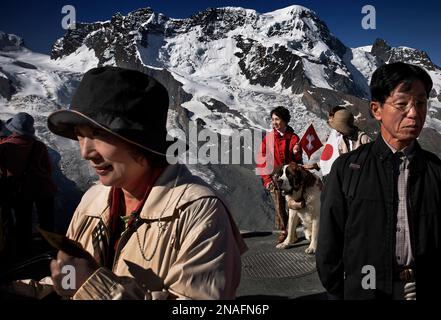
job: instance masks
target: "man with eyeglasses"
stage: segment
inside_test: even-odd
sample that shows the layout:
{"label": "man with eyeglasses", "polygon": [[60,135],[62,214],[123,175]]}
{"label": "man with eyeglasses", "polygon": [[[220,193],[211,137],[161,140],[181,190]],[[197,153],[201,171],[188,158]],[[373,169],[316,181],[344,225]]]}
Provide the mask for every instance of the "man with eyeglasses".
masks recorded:
{"label": "man with eyeglasses", "polygon": [[429,95],[432,88],[432,81],[428,73],[418,66],[397,62],[379,67],[373,74],[370,85],[371,93],[370,111],[380,125],[380,133],[376,140],[338,158],[334,164],[322,195],[320,230],[316,255],[319,276],[331,299],[401,299],[412,300],[433,299],[441,287],[441,160],[433,154],[421,148],[417,139],[424,125]]}

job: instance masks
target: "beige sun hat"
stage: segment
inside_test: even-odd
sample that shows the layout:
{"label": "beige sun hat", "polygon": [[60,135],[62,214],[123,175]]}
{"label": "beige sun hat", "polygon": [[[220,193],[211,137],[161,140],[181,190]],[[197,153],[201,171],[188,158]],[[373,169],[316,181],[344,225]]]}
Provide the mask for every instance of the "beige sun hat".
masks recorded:
{"label": "beige sun hat", "polygon": [[328,123],[331,127],[344,135],[349,135],[353,133],[357,128],[354,124],[354,117],[352,113],[347,109],[343,108],[336,111],[333,116],[332,115],[328,121]]}

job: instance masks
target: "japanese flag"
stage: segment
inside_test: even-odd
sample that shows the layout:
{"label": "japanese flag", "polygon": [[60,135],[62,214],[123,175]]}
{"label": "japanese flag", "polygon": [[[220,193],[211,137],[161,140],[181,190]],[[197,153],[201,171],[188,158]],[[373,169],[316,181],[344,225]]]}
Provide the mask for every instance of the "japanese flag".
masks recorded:
{"label": "japanese flag", "polygon": [[322,147],[322,143],[319,138],[312,124],[311,124],[305,132],[301,140],[300,141],[300,145],[307,155],[309,159],[313,153]]}
{"label": "japanese flag", "polygon": [[326,175],[330,173],[333,162],[337,159],[339,155],[338,146],[340,138],[340,135],[336,130],[332,129],[321,155],[320,162],[320,166],[323,175]]}

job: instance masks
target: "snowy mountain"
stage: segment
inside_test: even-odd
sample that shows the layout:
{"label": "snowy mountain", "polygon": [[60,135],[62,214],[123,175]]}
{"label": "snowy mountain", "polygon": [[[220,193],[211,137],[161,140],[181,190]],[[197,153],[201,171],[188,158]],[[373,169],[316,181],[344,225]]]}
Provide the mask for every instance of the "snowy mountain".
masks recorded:
{"label": "snowy mountain", "polygon": [[[350,49],[334,36],[315,12],[300,6],[292,6],[275,11],[262,14],[250,9],[229,7],[208,9],[185,19],[175,19],[156,13],[150,8],[137,10],[126,15],[116,14],[108,21],[91,23],[77,23],[75,30],[70,30],[54,44],[50,57],[34,53],[25,48],[20,38],[0,32],[0,113],[3,120],[20,109],[31,113],[38,119],[37,135],[49,144],[61,166],[60,176],[77,183],[78,189],[83,190],[95,179],[80,159],[74,143],[54,136],[47,132],[44,119],[51,110],[69,106],[70,97],[84,71],[98,65],[115,65],[137,69],[154,76],[169,89],[171,102],[168,127],[171,132],[189,135],[189,123],[208,129],[219,139],[233,139],[228,129],[250,129],[264,131],[270,128],[269,110],[279,105],[286,106],[292,113],[291,125],[300,136],[312,122],[324,143],[329,129],[325,122],[329,107],[339,104],[345,105],[353,111],[360,127],[373,135],[377,134],[378,126],[368,113],[369,81],[374,70],[382,64],[394,61],[405,61],[423,66],[432,76],[434,83],[426,125],[421,140],[424,146],[440,155],[441,131],[441,69],[432,63],[427,54],[417,49],[390,46],[380,38],[373,45]],[[253,171],[254,165],[246,164],[237,165],[197,164],[189,167],[220,191],[231,204],[237,221],[242,229],[263,230],[272,228],[273,213],[270,200]],[[188,160],[198,156],[190,149]],[[207,141],[198,141],[199,147]]]}

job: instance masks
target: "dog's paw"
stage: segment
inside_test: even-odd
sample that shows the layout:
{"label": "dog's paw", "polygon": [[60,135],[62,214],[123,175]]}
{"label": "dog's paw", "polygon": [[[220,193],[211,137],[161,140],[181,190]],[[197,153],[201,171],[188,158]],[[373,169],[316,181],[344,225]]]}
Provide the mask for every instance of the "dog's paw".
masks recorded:
{"label": "dog's paw", "polygon": [[287,249],[293,246],[293,243],[287,243],[283,242],[277,245],[276,246],[277,249]]}
{"label": "dog's paw", "polygon": [[285,249],[287,245],[286,244],[282,242],[282,243],[277,244],[276,247],[278,249]]}
{"label": "dog's paw", "polygon": [[309,248],[305,249],[305,253],[310,254],[315,254],[316,248],[311,247],[307,247]]}

